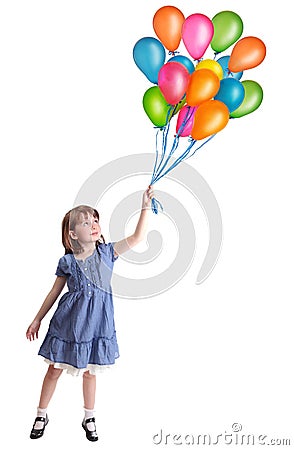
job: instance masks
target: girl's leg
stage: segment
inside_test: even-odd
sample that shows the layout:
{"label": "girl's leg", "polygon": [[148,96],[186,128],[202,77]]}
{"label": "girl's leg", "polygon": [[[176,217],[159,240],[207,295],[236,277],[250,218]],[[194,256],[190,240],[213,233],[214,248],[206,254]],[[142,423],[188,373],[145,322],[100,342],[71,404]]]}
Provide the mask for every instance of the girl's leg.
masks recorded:
{"label": "girl's leg", "polygon": [[43,409],[47,409],[49,403],[54,393],[56,386],[58,380],[63,370],[61,369],[56,369],[53,365],[49,365],[49,367],[44,379],[42,387],[39,405],[39,408]]}
{"label": "girl's leg", "polygon": [[90,374],[89,371],[83,373],[83,390],[84,404],[84,408],[90,410],[94,410],[95,405],[96,385],[96,376]]}
{"label": "girl's leg", "polygon": [[39,405],[37,409],[37,417],[34,423],[30,436],[32,439],[36,439],[42,437],[44,432],[45,426],[48,424],[47,407],[50,401],[55,390],[58,379],[62,373],[62,369],[55,369],[53,365],[50,365],[44,378],[41,393]]}
{"label": "girl's leg", "polygon": [[91,375],[88,371],[83,373],[83,390],[84,404],[85,416],[82,425],[86,432],[86,437],[91,441],[98,441],[98,436],[96,431],[94,413],[96,389],[96,375]]}

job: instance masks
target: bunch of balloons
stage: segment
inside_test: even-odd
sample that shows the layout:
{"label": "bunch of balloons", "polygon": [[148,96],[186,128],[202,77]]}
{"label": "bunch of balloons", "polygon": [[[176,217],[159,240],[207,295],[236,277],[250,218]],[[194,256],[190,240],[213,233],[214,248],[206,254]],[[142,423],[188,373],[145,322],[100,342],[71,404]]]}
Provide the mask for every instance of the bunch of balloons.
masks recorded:
{"label": "bunch of balloons", "polygon": [[[156,145],[156,158],[150,184],[154,184],[182,161],[192,155],[227,125],[230,118],[240,118],[255,111],[261,104],[263,97],[262,87],[253,80],[240,81],[244,71],[258,66],[266,57],[266,47],[262,40],[254,36],[240,38],[243,32],[243,23],[241,17],[233,11],[221,11],[210,20],[206,15],[198,13],[192,14],[186,18],[178,8],[173,6],[163,6],[155,12],[153,19],[153,28],[157,37],[143,37],[133,47],[133,57],[136,65],[153,85],[147,89],[143,96],[143,107],[148,117],[155,127],[163,132],[161,159]],[[189,137],[188,146],[178,158],[168,167],[169,160],[178,147],[180,138]],[[171,119],[177,115],[176,132],[170,151],[167,151],[168,136]],[[209,44],[214,53],[214,59],[203,58]],[[182,40],[189,56],[182,55],[177,51]],[[163,206],[154,198],[152,204],[153,212],[158,213],[158,206]],[[234,44],[231,54],[219,57],[217,56]],[[197,141],[207,139],[199,147],[191,151]],[[166,61],[167,51],[170,58]]]}

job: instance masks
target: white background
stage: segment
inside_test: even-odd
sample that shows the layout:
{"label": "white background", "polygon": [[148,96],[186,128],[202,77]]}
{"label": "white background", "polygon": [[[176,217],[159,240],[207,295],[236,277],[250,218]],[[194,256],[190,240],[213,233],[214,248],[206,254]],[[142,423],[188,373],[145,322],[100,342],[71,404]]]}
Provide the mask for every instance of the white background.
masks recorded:
{"label": "white background", "polygon": [[[266,434],[271,438],[291,437],[293,442],[293,318],[292,313],[293,285],[293,157],[291,109],[293,76],[291,2],[231,1],[178,1],[171,4],[181,9],[185,16],[198,12],[212,17],[226,8],[237,12],[244,21],[244,35],[259,36],[266,44],[267,56],[262,64],[244,74],[242,79],[252,79],[260,83],[264,91],[264,102],[253,114],[233,121],[189,163],[204,177],[216,196],[222,214],[224,237],[220,258],[210,277],[201,286],[194,283],[207,243],[207,232],[199,213],[198,254],[188,274],[172,289],[151,299],[139,300],[115,299],[116,320],[121,356],[116,368],[98,378],[96,414],[101,449],[127,448],[141,450],[176,447],[172,443],[155,446],[151,438],[163,428],[165,434],[219,434],[229,432],[234,421],[242,424],[244,434]],[[25,332],[51,286],[57,262],[62,253],[60,223],[65,212],[70,209],[81,185],[99,167],[121,156],[155,151],[155,132],[142,107],[142,95],[151,85],[133,62],[132,48],[140,37],[155,36],[151,21],[157,9],[167,3],[157,0],[145,2],[123,1],[1,1],[0,14],[1,201],[2,279],[1,350],[1,439],[7,448],[51,448],[55,445],[83,448],[89,445],[80,424],[83,412],[81,380],[63,374],[49,409],[50,422],[43,439],[34,443],[29,438],[46,366],[37,354],[52,312],[43,321],[39,342],[29,343],[25,338]],[[150,228],[161,232],[166,246],[173,246],[174,236],[169,240],[169,227],[163,217],[152,217]],[[121,189],[121,197],[148,185],[148,177],[134,177]],[[199,206],[183,190],[181,200],[193,211]],[[173,190],[170,182],[162,180],[157,188]],[[114,206],[118,200],[116,190],[108,202]],[[107,226],[100,211],[106,239]],[[206,57],[214,56],[208,48]],[[160,270],[154,261],[153,271]]]}

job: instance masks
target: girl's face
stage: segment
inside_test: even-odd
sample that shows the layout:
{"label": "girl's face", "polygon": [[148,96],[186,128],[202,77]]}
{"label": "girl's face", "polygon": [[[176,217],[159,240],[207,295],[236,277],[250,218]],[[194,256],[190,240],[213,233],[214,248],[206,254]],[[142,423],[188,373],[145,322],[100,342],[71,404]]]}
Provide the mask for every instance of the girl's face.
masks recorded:
{"label": "girl's face", "polygon": [[86,244],[90,243],[95,242],[100,238],[101,234],[101,229],[98,218],[90,214],[87,215],[81,214],[80,221],[76,224],[75,229],[70,231],[70,238],[78,240],[82,244]]}

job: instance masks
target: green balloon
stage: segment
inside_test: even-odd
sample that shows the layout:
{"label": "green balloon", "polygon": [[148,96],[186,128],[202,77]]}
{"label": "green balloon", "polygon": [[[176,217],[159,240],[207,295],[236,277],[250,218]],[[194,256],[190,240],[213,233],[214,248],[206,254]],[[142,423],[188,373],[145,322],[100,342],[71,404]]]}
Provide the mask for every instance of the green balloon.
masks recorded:
{"label": "green balloon", "polygon": [[263,91],[261,86],[257,82],[250,80],[241,81],[244,88],[245,92],[244,100],[238,108],[232,112],[231,111],[230,117],[235,118],[239,118],[251,113],[259,107],[262,102],[263,98]]}
{"label": "green balloon", "polygon": [[161,92],[158,86],[153,86],[144,93],[143,99],[143,107],[147,115],[153,124],[157,127],[162,128],[167,125],[168,121],[178,112],[185,103],[185,98],[180,101],[177,105],[173,106],[169,105],[166,101]]}
{"label": "green balloon", "polygon": [[242,34],[243,30],[243,24],[242,20],[240,16],[234,12],[230,11],[222,11],[217,14],[213,17],[212,22],[214,26],[214,34],[211,43],[211,47],[215,52],[219,53],[225,50],[237,41]]}

